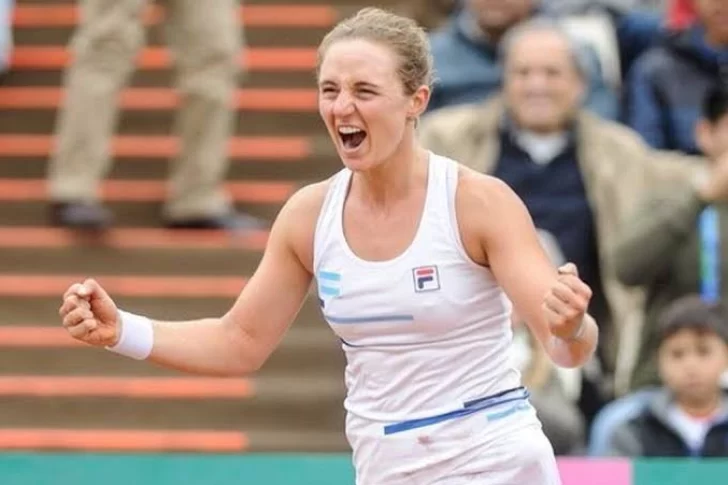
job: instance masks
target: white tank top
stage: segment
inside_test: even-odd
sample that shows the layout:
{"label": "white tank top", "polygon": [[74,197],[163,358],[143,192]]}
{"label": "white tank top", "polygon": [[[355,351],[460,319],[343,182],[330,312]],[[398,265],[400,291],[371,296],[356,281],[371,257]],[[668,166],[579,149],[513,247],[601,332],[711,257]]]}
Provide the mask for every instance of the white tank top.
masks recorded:
{"label": "white tank top", "polygon": [[489,270],[470,259],[461,242],[455,215],[455,197],[458,180],[458,164],[452,160],[430,153],[425,207],[417,232],[410,246],[399,256],[387,261],[367,261],[355,256],[343,234],[343,209],[353,173],[346,168],[333,177],[316,226],[314,248],[314,266],[320,303],[324,317],[341,340],[347,360],[345,381],[348,390],[345,405],[348,415],[370,423],[389,423],[422,418],[462,408],[464,403],[520,386],[520,374],[511,364],[510,303]]}

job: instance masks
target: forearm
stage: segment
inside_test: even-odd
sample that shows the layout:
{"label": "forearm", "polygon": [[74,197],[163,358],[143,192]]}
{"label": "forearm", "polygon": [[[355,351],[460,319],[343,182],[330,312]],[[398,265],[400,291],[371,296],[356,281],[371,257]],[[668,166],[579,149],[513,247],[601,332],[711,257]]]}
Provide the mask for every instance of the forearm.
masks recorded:
{"label": "forearm", "polygon": [[242,329],[229,320],[216,318],[211,318],[189,321],[176,321],[172,322],[154,321],[138,316],[121,312],[120,328],[120,340],[126,340],[120,346],[128,348],[128,343],[137,344],[135,348],[148,350],[136,355],[120,352],[124,355],[139,359],[143,358],[158,365],[189,373],[216,376],[230,376],[243,375],[255,371],[259,367],[258,360],[248,349],[253,348]]}
{"label": "forearm", "polygon": [[596,350],[599,333],[598,327],[595,321],[588,313],[584,318],[583,327],[578,333],[578,336],[569,340],[562,339],[552,335],[549,340],[546,350],[552,361],[557,365],[561,367],[570,368],[579,367],[587,363]]}
{"label": "forearm", "polygon": [[249,341],[244,332],[237,326],[226,320],[217,318],[210,318],[184,322],[153,322],[154,334],[154,346],[149,360],[159,365],[189,373],[222,376],[234,376],[248,374],[257,370],[260,366],[251,355]]}

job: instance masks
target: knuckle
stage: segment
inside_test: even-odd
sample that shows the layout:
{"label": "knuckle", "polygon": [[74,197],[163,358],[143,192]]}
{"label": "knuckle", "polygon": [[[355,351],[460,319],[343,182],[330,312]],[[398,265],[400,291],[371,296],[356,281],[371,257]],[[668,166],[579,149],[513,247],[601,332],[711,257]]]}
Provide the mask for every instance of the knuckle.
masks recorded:
{"label": "knuckle", "polygon": [[87,329],[82,325],[77,325],[73,327],[72,326],[70,330],[72,334],[75,338],[80,338],[84,337],[87,333]]}

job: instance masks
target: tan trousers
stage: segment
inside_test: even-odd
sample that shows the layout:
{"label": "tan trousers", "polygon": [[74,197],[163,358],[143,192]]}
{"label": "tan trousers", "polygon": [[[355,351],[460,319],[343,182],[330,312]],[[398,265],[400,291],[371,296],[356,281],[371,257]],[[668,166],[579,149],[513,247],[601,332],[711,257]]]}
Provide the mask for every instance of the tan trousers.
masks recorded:
{"label": "tan trousers", "polygon": [[[237,58],[243,40],[237,13],[238,0],[164,0],[166,37],[176,68],[176,81],[181,103],[175,123],[175,131],[180,139],[180,153],[171,170],[165,216],[170,219],[218,215],[228,210],[230,203],[221,186],[228,167],[226,146],[232,130],[234,112],[232,100],[237,83],[238,66]],[[74,58],[65,75],[66,100],[57,120],[57,145],[49,166],[49,188],[52,201],[96,201],[99,182],[110,169],[110,141],[116,128],[118,116],[117,98],[133,72],[137,55],[145,40],[143,21],[144,0],[81,0],[82,22],[71,43]]]}

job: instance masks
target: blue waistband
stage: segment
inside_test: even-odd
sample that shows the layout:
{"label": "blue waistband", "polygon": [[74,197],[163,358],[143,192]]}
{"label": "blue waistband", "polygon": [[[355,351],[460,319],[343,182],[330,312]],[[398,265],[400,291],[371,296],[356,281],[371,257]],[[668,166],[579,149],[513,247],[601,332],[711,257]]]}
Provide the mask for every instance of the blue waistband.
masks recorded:
{"label": "blue waistband", "polygon": [[517,387],[489,396],[465,402],[463,408],[450,412],[429,417],[399,422],[384,427],[384,434],[389,435],[409,430],[433,425],[440,422],[465,416],[502,404],[519,401],[524,401],[528,399],[530,395],[528,391],[525,387]]}

